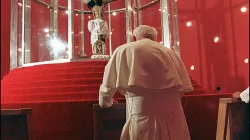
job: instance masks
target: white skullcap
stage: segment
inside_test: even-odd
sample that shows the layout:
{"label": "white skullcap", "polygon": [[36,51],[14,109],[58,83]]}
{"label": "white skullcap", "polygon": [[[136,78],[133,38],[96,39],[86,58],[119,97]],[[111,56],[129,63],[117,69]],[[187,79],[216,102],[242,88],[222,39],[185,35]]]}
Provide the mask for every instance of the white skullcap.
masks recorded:
{"label": "white skullcap", "polygon": [[143,38],[147,38],[151,39],[155,41],[157,40],[157,35],[158,33],[156,29],[152,27],[145,25],[139,25],[138,27],[134,29],[133,34],[136,38],[136,39]]}

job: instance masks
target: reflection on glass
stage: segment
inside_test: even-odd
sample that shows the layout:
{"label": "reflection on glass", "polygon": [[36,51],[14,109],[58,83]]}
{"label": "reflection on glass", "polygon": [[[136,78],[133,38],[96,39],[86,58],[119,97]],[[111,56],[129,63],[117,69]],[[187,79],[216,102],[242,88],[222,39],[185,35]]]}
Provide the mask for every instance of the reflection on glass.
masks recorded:
{"label": "reflection on glass", "polygon": [[68,58],[67,43],[62,41],[62,40],[59,39],[61,38],[55,38],[51,37],[48,42],[48,43],[50,47],[49,49],[51,54],[49,55],[53,56],[54,59],[64,59]]}

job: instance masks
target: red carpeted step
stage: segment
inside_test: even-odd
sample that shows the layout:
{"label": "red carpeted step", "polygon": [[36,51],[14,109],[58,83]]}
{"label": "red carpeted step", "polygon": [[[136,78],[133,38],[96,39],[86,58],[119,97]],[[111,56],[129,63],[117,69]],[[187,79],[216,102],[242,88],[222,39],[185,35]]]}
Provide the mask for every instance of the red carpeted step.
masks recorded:
{"label": "red carpeted step", "polygon": [[[75,79],[69,79],[51,80],[46,80],[36,81],[22,82],[18,82],[14,81],[11,83],[1,83],[2,87],[2,89],[10,89],[14,87],[14,86],[17,87],[27,88],[36,87],[53,86],[57,86],[72,85],[101,85],[102,81],[102,78],[79,78]],[[193,88],[196,89],[203,89],[201,85],[197,84],[193,84]]]}
{"label": "red carpeted step", "polygon": [[[91,78],[91,77],[95,78],[99,78],[103,76],[103,72],[86,72],[82,71],[84,72],[74,73],[68,73],[50,74],[45,75],[42,73],[40,73],[36,75],[30,74],[32,75],[21,75],[21,74],[18,76],[9,76],[5,78],[2,82],[7,82],[7,83],[15,81],[18,82],[26,81],[27,80],[31,81],[38,80],[43,80],[60,79],[65,79],[86,78]],[[198,86],[198,82],[194,80],[191,80],[192,84],[196,86],[197,84]]]}
{"label": "red carpeted step", "polygon": [[37,81],[19,82],[14,81],[11,83],[1,83],[2,87],[2,91],[4,89],[10,89],[14,87],[30,88],[34,87],[38,87],[55,86],[73,85],[100,85],[102,82],[102,78],[78,78],[74,79],[69,79],[51,80],[43,80]]}
{"label": "red carpeted step", "polygon": [[[48,87],[30,88],[15,88],[6,90],[2,89],[1,90],[2,94],[5,95],[5,94],[20,95],[25,96],[25,94],[44,94],[59,93],[57,94],[68,92],[91,92],[98,92],[99,90],[100,85],[77,85],[73,86],[62,86]],[[205,90],[201,89],[197,89],[191,92],[185,94],[205,94],[208,92]]]}
{"label": "red carpeted step", "polygon": [[20,73],[21,72],[16,72],[11,74],[11,77],[16,76],[20,76],[30,74],[34,75],[39,74],[44,74],[42,75],[51,74],[55,74],[66,73],[70,73],[75,72],[73,73],[80,72],[84,72],[88,71],[93,72],[104,72],[104,68],[106,67],[100,66],[81,66],[77,67],[62,68],[58,67],[60,68],[48,69],[50,70],[46,69],[41,69],[33,70],[27,69],[29,70],[24,70]]}
{"label": "red carpeted step", "polygon": [[[7,84],[2,83],[2,90],[8,89],[12,89],[14,85],[16,87],[28,88],[37,87],[54,86],[74,85],[101,85],[102,81],[102,79],[66,79],[64,80],[49,80],[43,81],[25,82],[19,82]],[[193,86],[195,90],[199,89],[203,89],[201,85],[193,85]]]}
{"label": "red carpeted step", "polygon": [[[34,94],[16,95],[1,95],[1,103],[4,103],[9,102],[7,103],[16,102],[21,103],[28,102],[26,103],[35,102],[51,102],[70,101],[78,101],[93,100],[97,100],[99,95],[99,93],[97,92],[67,92],[65,93],[59,93],[61,94],[56,93],[44,94]],[[123,99],[126,98],[122,95],[118,93],[116,93],[114,97],[114,99]]]}
{"label": "red carpeted step", "polygon": [[4,83],[11,83],[16,81],[17,82],[26,82],[31,81],[44,80],[63,79],[67,79],[84,78],[102,78],[103,76],[103,72],[82,72],[78,73],[68,73],[52,74],[43,75],[42,73],[35,75],[32,74],[32,73],[29,75],[23,75],[10,77],[10,76],[7,77],[3,80],[1,81]]}
{"label": "red carpeted step", "polygon": [[1,97],[1,101],[2,103],[7,102],[37,102],[54,101],[68,101],[72,100],[77,101],[89,100],[98,99],[98,92],[66,92],[64,93],[50,93],[49,95],[43,94],[34,94],[16,95],[2,95]]}
{"label": "red carpeted step", "polygon": [[56,86],[40,87],[30,88],[14,87],[11,89],[1,89],[1,93],[4,94],[20,95],[27,94],[37,93],[42,94],[58,93],[73,92],[87,92],[94,91],[98,92],[99,90],[100,85],[70,85],[66,85],[64,86]]}
{"label": "red carpeted step", "polygon": [[14,69],[9,73],[16,72],[17,72],[25,70],[33,70],[46,69],[63,68],[71,67],[88,66],[106,66],[107,62],[106,60],[97,61],[93,60],[88,60],[90,61],[73,62],[60,63],[56,64],[46,64],[33,66],[18,68]]}
{"label": "red carpeted step", "polygon": [[207,90],[203,89],[194,89],[196,90],[186,93],[185,94],[185,95],[189,95],[202,94],[207,94],[208,93]]}

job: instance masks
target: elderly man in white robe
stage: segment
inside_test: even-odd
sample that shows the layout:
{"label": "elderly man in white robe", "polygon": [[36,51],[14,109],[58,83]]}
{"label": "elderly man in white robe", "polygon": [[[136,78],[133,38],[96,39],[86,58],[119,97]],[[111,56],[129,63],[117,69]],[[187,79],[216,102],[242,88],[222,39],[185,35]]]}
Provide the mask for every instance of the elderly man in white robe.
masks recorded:
{"label": "elderly man in white robe", "polygon": [[117,91],[126,97],[126,121],[121,134],[120,140],[190,140],[190,136],[184,113],[181,102],[181,98],[184,93],[194,90],[193,89],[189,76],[181,59],[175,52],[156,42],[157,38],[157,32],[155,28],[144,25],[139,25],[134,31],[134,35],[137,41],[120,46],[116,49],[105,68],[103,82],[101,85],[99,93],[99,103],[101,107],[106,108],[111,107],[114,101],[113,96]]}

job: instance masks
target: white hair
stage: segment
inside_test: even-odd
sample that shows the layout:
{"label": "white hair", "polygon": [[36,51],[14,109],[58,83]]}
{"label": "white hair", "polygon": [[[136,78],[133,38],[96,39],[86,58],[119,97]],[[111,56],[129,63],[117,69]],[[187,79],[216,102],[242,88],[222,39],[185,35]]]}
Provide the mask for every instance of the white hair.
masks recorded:
{"label": "white hair", "polygon": [[152,27],[145,25],[139,25],[138,27],[134,29],[133,34],[137,40],[144,38],[146,38],[156,41],[157,39],[157,34],[158,34],[157,30],[153,27]]}

